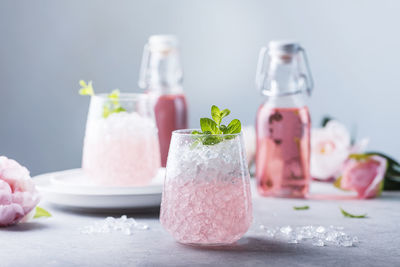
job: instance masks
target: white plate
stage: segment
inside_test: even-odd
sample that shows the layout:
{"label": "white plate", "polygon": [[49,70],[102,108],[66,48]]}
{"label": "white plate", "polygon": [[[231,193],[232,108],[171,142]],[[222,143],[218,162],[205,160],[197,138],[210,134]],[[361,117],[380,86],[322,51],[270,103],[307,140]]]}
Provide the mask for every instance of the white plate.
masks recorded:
{"label": "white plate", "polygon": [[95,185],[89,182],[82,169],[73,169],[64,171],[50,173],[39,175],[33,178],[38,189],[42,194],[44,200],[54,204],[69,208],[80,209],[103,210],[111,210],[151,208],[160,206],[163,183],[163,179],[165,174],[165,169],[161,169],[151,185],[138,187],[111,187]]}

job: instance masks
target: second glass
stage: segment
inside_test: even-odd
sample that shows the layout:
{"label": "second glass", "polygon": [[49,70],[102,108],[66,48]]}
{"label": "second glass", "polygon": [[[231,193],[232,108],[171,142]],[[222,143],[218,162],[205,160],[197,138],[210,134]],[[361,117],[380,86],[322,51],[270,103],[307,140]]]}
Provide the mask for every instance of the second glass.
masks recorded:
{"label": "second glass", "polygon": [[191,134],[192,130],[179,130],[173,132],[171,142],[167,164],[167,168],[161,207],[160,222],[173,236],[180,243],[200,245],[221,245],[233,243],[243,236],[250,226],[252,219],[252,208],[249,175],[244,152],[242,134],[216,135],[223,140],[215,145],[204,145],[201,141],[201,135]]}
{"label": "second glass", "polygon": [[141,186],[149,184],[153,178],[157,175],[160,165],[160,156],[157,132],[154,118],[153,109],[147,96],[143,94],[133,94],[121,94],[117,100],[111,98],[105,94],[95,95],[91,97],[84,144],[82,166],[85,172],[94,183],[102,185],[115,186]]}

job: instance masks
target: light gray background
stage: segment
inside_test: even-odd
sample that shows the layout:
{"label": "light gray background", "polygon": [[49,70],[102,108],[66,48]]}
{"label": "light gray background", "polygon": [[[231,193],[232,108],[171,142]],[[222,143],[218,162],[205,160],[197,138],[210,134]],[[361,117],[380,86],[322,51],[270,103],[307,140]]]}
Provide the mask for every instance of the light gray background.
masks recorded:
{"label": "light gray background", "polygon": [[314,125],[318,124],[324,114],[329,114],[341,120],[351,128],[357,127],[357,135],[371,137],[370,147],[400,157],[399,142],[400,82],[399,78],[400,16],[400,1],[321,1],[317,0],[303,1],[176,1],[77,1],[31,1],[1,0],[0,8],[0,153],[16,159],[29,168],[33,174],[76,167],[80,166],[83,136],[89,99],[77,94],[79,79],[93,80],[97,90],[105,92],[115,88],[126,90],[137,90],[138,71],[143,45],[150,34],[170,33],[179,35],[182,45],[182,55],[185,72],[185,88],[189,103],[191,126],[196,126],[200,117],[208,114],[210,105],[215,104],[231,108],[234,116],[248,124],[253,123],[261,98],[254,88],[254,76],[259,48],[273,38],[298,39],[307,50],[315,80],[316,88],[310,103]]}

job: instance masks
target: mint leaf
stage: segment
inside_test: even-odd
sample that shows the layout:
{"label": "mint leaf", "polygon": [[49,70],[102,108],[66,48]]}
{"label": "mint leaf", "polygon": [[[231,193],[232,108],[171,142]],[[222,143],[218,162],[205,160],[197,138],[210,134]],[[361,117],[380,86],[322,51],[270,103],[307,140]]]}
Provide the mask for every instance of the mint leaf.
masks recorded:
{"label": "mint leaf", "polygon": [[308,210],[310,208],[307,204],[306,206],[294,206],[293,209],[296,210]]}
{"label": "mint leaf", "polygon": [[202,142],[204,146],[205,145],[214,145],[221,142],[222,141],[220,137],[211,135],[209,135],[204,137]]}
{"label": "mint leaf", "polygon": [[241,132],[241,125],[240,121],[236,119],[232,120],[228,126],[224,125],[221,125],[222,119],[230,114],[230,109],[225,109],[221,111],[215,104],[211,108],[211,113],[212,119],[208,118],[201,118],[200,121],[201,132],[197,131],[192,131],[192,134],[201,136],[195,138],[194,144],[203,143],[203,145],[213,145],[223,141],[223,140],[227,140],[235,138],[235,135],[221,136],[218,135],[225,134],[235,134]]}
{"label": "mint leaf", "polygon": [[111,100],[110,101],[105,103],[103,107],[103,118],[106,118],[113,113],[126,112],[126,109],[125,109],[121,106],[119,102],[120,92],[118,89],[114,89],[107,97]]}
{"label": "mint leaf", "polygon": [[113,110],[114,113],[125,112],[126,112],[126,109],[122,108],[124,107],[119,106]]}
{"label": "mint leaf", "polygon": [[222,125],[218,128],[225,134],[227,130],[227,127],[224,125]]}
{"label": "mint leaf", "polygon": [[340,207],[341,212],[345,217],[352,218],[367,218],[367,214],[357,215],[352,214],[346,211],[341,208]]}
{"label": "mint leaf", "polygon": [[224,109],[221,113],[221,119],[229,115],[230,114],[230,110],[228,109]]}
{"label": "mint leaf", "polygon": [[[119,102],[120,92],[118,89],[114,89],[108,96],[109,101],[104,103],[103,108],[103,115],[102,113],[103,118],[106,118],[113,113],[126,112],[126,109],[125,109],[121,106]],[[94,90],[92,85],[92,81],[86,82],[80,79],[79,84],[81,87],[80,91],[79,89],[79,94],[84,95],[88,95],[93,96],[94,94]]]}
{"label": "mint leaf", "polygon": [[119,106],[119,99],[120,93],[119,89],[114,89],[108,96],[108,97],[114,105]]}
{"label": "mint leaf", "polygon": [[88,85],[85,81],[81,80],[80,79],[79,84],[81,87],[80,91],[79,89],[79,94],[82,95],[88,95],[92,96],[94,95],[94,91],[92,85],[92,81],[89,81]]}
{"label": "mint leaf", "polygon": [[216,123],[219,126],[221,122],[222,118],[220,109],[216,106],[214,104],[211,108],[211,115],[213,119]]}
{"label": "mint leaf", "polygon": [[203,133],[204,133],[208,131],[212,134],[221,134],[221,132],[218,127],[216,122],[208,118],[201,118],[200,121],[201,131],[202,129]]}
{"label": "mint leaf", "polygon": [[36,208],[35,214],[33,218],[49,217],[53,216],[49,213],[49,212],[42,208],[38,206]]}
{"label": "mint leaf", "polygon": [[227,127],[227,129],[225,133],[228,134],[233,134],[240,133],[241,131],[241,124],[239,120],[237,119],[235,119],[231,121]]}

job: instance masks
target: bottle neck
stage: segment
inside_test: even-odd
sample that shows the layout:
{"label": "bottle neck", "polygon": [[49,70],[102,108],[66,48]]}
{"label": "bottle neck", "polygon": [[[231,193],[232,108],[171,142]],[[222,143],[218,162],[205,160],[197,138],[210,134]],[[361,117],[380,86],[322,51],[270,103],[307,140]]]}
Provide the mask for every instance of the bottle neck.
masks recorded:
{"label": "bottle neck", "polygon": [[299,71],[299,67],[297,59],[295,55],[291,58],[287,58],[283,59],[279,57],[272,57],[269,66],[268,71],[264,85],[261,91],[263,95],[272,96],[280,96],[296,94],[304,90],[302,83],[302,76]]}
{"label": "bottle neck", "polygon": [[141,87],[145,89],[150,92],[154,92],[158,94],[179,94],[183,92],[182,86],[183,74],[180,62],[179,53],[176,48],[169,48],[162,50],[153,50],[149,49],[149,54],[148,59],[143,68],[143,72],[142,79],[143,82]]}
{"label": "bottle neck", "polygon": [[147,92],[160,95],[173,95],[182,94],[184,93],[183,88],[181,85],[172,86],[161,86],[161,85],[157,83],[158,84],[153,84],[148,86]]}
{"label": "bottle neck", "polygon": [[263,105],[267,105],[269,107],[274,108],[278,107],[287,108],[298,108],[302,107],[307,106],[308,98],[305,92],[301,92],[299,93],[295,93],[286,95],[276,96],[268,96]]}

